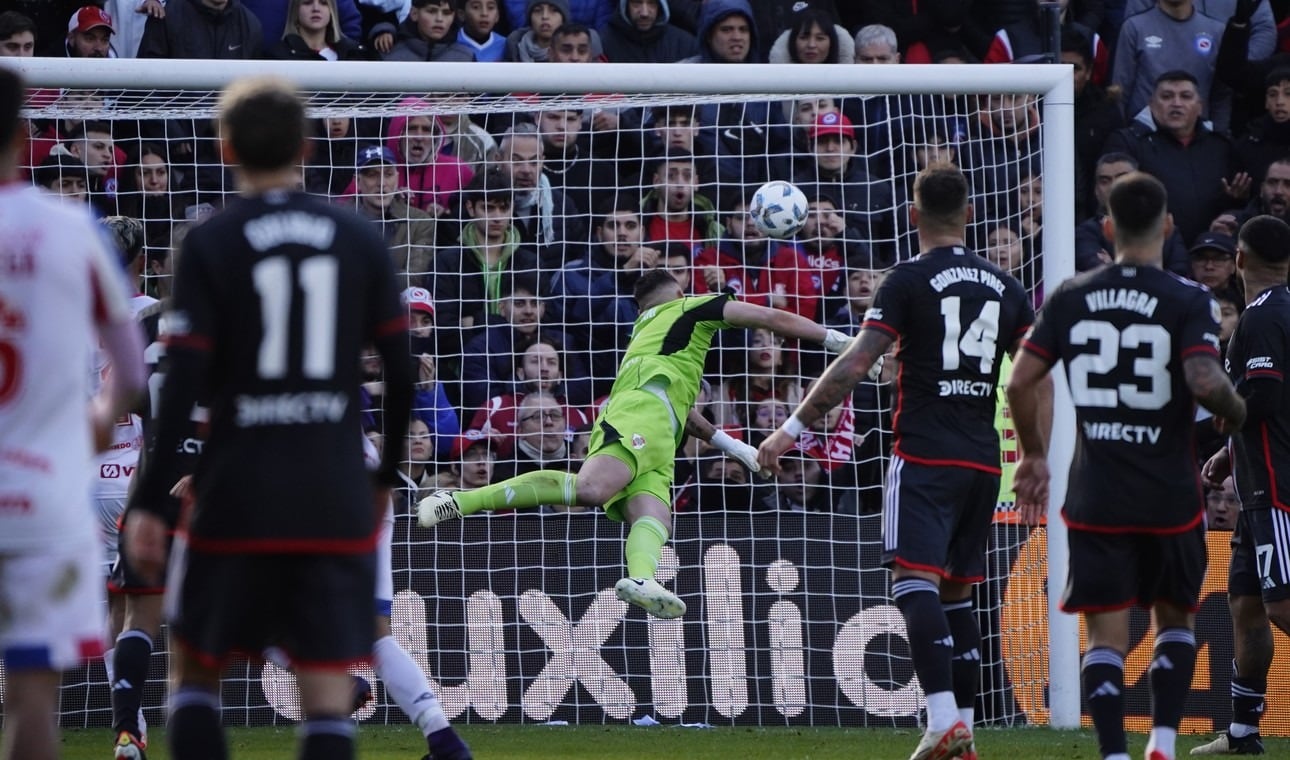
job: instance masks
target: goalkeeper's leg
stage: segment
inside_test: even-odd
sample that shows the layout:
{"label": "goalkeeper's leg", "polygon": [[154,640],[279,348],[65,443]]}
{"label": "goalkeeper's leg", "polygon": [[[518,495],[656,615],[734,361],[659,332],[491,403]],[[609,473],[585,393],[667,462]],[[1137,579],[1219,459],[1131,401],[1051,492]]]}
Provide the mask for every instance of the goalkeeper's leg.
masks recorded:
{"label": "goalkeeper's leg", "polygon": [[418,507],[419,519],[423,526],[429,527],[452,517],[470,515],[482,511],[533,508],[544,504],[597,506],[605,503],[622,490],[631,480],[633,474],[630,467],[620,459],[609,455],[593,455],[584,462],[577,475],[563,471],[543,470],[523,474],[507,480],[469,491],[439,491],[424,499]]}

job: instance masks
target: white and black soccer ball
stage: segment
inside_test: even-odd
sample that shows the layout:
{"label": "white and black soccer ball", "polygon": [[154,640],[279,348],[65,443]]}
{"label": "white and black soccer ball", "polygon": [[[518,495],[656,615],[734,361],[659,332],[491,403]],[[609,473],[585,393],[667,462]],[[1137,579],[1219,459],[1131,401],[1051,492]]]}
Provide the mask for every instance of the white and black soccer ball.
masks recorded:
{"label": "white and black soccer ball", "polygon": [[753,195],[749,203],[748,212],[754,225],[764,234],[772,238],[782,239],[791,237],[801,229],[806,221],[808,213],[808,202],[804,193],[792,183],[780,180],[773,180],[761,186]]}

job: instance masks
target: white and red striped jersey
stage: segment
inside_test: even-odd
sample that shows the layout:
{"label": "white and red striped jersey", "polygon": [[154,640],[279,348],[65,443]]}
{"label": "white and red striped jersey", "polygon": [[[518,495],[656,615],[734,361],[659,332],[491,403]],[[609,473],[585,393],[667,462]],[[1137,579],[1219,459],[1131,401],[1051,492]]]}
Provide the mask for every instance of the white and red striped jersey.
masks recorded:
{"label": "white and red striped jersey", "polygon": [[96,531],[90,504],[94,458],[87,405],[91,390],[85,363],[98,343],[97,326],[130,322],[132,317],[125,286],[118,264],[90,215],[82,208],[47,195],[33,187],[11,184],[0,187],[0,551],[23,550],[81,538],[93,540]]}

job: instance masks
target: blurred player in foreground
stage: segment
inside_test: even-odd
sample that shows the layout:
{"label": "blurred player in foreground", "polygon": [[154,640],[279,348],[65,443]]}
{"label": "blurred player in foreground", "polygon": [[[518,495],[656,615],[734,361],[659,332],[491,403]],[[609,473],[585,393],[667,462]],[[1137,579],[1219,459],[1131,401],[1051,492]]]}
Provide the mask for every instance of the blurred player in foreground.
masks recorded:
{"label": "blurred player in foreground", "polygon": [[[90,502],[93,454],[108,445],[116,419],[132,409],[143,388],[142,340],[131,311],[120,265],[86,211],[51,197],[19,180],[19,162],[26,154],[25,128],[18,117],[26,92],[18,75],[0,68],[0,257],[0,648],[7,679],[1,758],[26,760],[56,758],[59,753],[57,721],[61,671],[102,653],[104,645],[102,555]],[[114,371],[87,408],[91,394],[87,362],[100,343]]]}
{"label": "blurred player in foreground", "polygon": [[300,729],[303,760],[347,760],[355,755],[351,680],[346,667],[369,657],[373,643],[374,552],[379,533],[378,517],[398,479],[399,450],[388,447],[373,480],[363,464],[359,401],[361,348],[374,343],[388,372],[385,400],[387,433],[393,441],[405,436],[413,390],[406,321],[386,246],[369,224],[353,214],[294,190],[307,146],[304,104],[289,83],[268,77],[236,81],[223,91],[219,106],[221,150],[237,176],[241,197],[191,230],[184,241],[167,318],[169,368],[162,392],[156,442],[129,503],[125,527],[128,560],[139,574],[159,579],[168,526],[176,517],[165,508],[175,459],[200,389],[210,396],[211,424],[193,480],[195,503],[175,537],[166,602],[174,651],[168,732],[172,757],[220,760],[228,755],[219,716],[220,677],[224,663],[234,651],[257,655],[269,646],[279,646],[292,658],[305,719]]}

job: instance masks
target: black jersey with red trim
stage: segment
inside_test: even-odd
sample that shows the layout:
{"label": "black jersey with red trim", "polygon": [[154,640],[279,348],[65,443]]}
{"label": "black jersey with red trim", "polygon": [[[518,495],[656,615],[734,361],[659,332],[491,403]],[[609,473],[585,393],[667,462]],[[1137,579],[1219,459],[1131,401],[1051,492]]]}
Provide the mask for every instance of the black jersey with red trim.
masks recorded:
{"label": "black jersey with red trim", "polygon": [[932,249],[894,267],[878,290],[861,328],[880,330],[898,341],[897,407],[894,414],[895,452],[908,460],[929,465],[962,466],[999,474],[999,437],[995,426],[996,392],[1002,358],[1033,323],[1034,312],[1023,286],[1013,277],[960,245]]}
{"label": "black jersey with red trim", "polygon": [[1252,414],[1245,427],[1232,438],[1234,479],[1243,508],[1273,506],[1290,512],[1290,388],[1286,385],[1284,376],[1290,357],[1290,288],[1280,285],[1264,291],[1251,301],[1241,316],[1229,343],[1226,361],[1228,373],[1239,393],[1248,397],[1254,392],[1253,385],[1261,385],[1257,392],[1277,400],[1272,415],[1257,419]]}
{"label": "black jersey with red trim", "polygon": [[[413,378],[404,313],[386,246],[372,226],[354,214],[304,194],[277,191],[239,199],[191,230],[184,240],[175,277],[171,309],[166,315],[168,372],[163,386],[155,449],[135,495],[138,507],[158,512],[197,394],[209,400],[209,431],[194,476],[196,503],[186,528],[191,548],[209,552],[360,553],[372,550],[378,529],[371,480],[363,461],[360,414],[361,352],[366,343],[374,343],[385,362],[387,436],[402,441],[411,404]],[[380,475],[387,482],[397,477],[398,451],[386,451]]]}
{"label": "black jersey with red trim", "polygon": [[1063,360],[1076,416],[1077,438],[1063,514],[1071,527],[1096,531],[1164,533],[1181,532],[1197,525],[1205,510],[1194,443],[1195,402],[1185,382],[1183,360],[1194,355],[1218,356],[1219,307],[1206,288],[1157,268],[1112,264],[1072,277],[1048,296],[1032,332],[1023,340],[1023,348],[1051,365]]}

